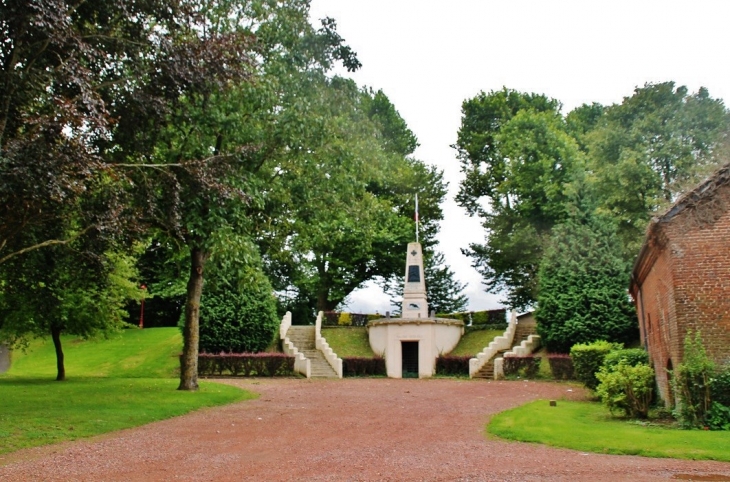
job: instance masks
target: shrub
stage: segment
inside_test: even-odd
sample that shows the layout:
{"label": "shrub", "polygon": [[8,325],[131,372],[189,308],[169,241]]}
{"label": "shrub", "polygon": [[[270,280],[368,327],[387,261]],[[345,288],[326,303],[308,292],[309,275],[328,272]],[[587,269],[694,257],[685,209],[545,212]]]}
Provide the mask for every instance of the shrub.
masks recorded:
{"label": "shrub", "polygon": [[613,350],[619,350],[624,347],[620,344],[611,343],[601,340],[586,344],[576,344],[571,348],[570,353],[574,367],[574,372],[576,379],[583,383],[588,388],[595,390],[599,382],[595,375],[603,365],[606,356]]}
{"label": "shrub", "polygon": [[464,326],[465,333],[470,333],[475,331],[490,330],[498,330],[502,331],[507,329],[507,322],[499,324],[484,324],[468,326]]}
{"label": "shrub", "polygon": [[549,363],[553,378],[559,380],[568,380],[574,378],[574,368],[572,358],[566,354],[549,354],[547,357]]}
{"label": "shrub", "polygon": [[541,358],[531,356],[517,357],[504,357],[503,368],[505,377],[535,378],[539,371]]}
{"label": "shrub", "polygon": [[368,376],[385,376],[386,372],[385,359],[381,357],[370,358],[362,357],[343,357],[343,377]]}
{"label": "shrub", "polygon": [[231,376],[290,376],[295,375],[294,368],[294,357],[281,353],[222,353],[218,354],[200,353],[198,359],[198,372],[200,376],[220,376],[224,375]]}
{"label": "shrub", "polygon": [[711,378],[715,370],[715,366],[706,354],[699,332],[695,332],[694,339],[689,332],[685,338],[683,361],[675,368],[672,379],[673,387],[678,398],[677,408],[675,413],[681,424],[686,428],[701,427],[705,426],[707,413],[711,406]]}
{"label": "shrub", "polygon": [[596,375],[599,383],[595,391],[612,413],[617,410],[623,411],[626,416],[633,418],[646,418],[651,404],[655,382],[653,369],[645,364],[630,365],[621,359],[617,365],[609,366],[604,365]]}
{"label": "shrub", "polygon": [[630,268],[624,261],[622,244],[612,220],[591,214],[592,210],[588,209],[586,213],[582,213],[553,228],[551,239],[543,254],[538,273],[538,285],[537,308],[535,314],[543,344],[551,351],[565,353],[576,343],[586,343],[598,339],[619,342],[628,342],[637,339],[639,334],[635,308],[629,300],[626,290]]}
{"label": "shrub", "polygon": [[718,371],[716,375],[712,377],[710,381],[711,393],[711,399],[715,402],[719,403],[727,407],[730,407],[730,365],[728,365]]}
{"label": "shrub", "polygon": [[467,326],[471,320],[471,326],[483,326],[485,327],[480,329],[503,329],[507,327],[506,313],[506,309],[499,309],[495,310],[489,310],[473,312],[447,313],[436,313],[437,318],[456,319],[464,322]]}
{"label": "shrub", "polygon": [[213,278],[210,288],[206,287],[201,299],[200,316],[200,351],[210,353],[254,353],[265,350],[272,342],[279,323],[273,291],[267,277],[259,269],[250,269],[245,283],[230,282],[219,275]]}
{"label": "shrub", "polygon": [[343,312],[339,314],[339,315],[337,324],[341,326],[350,326],[351,324],[350,314],[345,312]]}
{"label": "shrub", "polygon": [[712,430],[723,430],[727,431],[730,430],[730,407],[724,405],[717,402],[713,401],[710,409],[707,414],[707,426]]}
{"label": "shrub", "polygon": [[436,372],[438,375],[455,376],[469,376],[469,360],[473,357],[469,356],[441,355],[436,359]]}
{"label": "shrub", "polygon": [[644,349],[638,348],[634,348],[632,349],[621,349],[612,351],[605,356],[604,364],[608,369],[612,369],[618,365],[621,361],[630,366],[635,366],[640,364],[649,365],[649,359],[648,354]]}
{"label": "shrub", "polygon": [[338,326],[339,323],[340,313],[335,311],[324,311],[323,314],[323,318],[322,322],[324,326]]}

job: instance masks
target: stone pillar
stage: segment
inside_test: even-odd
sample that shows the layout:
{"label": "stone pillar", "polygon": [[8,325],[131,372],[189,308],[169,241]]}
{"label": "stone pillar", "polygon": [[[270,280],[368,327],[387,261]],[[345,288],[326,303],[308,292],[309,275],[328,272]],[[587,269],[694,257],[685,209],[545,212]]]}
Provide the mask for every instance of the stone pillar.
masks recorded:
{"label": "stone pillar", "polygon": [[409,319],[428,318],[428,308],[424,275],[423,258],[422,249],[420,243],[408,243],[402,310],[402,318]]}

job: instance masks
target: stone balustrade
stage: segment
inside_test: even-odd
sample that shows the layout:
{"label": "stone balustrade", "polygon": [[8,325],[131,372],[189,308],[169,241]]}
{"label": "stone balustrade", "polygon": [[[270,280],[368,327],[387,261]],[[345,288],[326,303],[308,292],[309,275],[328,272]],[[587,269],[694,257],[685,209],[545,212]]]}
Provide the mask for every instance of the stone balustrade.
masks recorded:
{"label": "stone balustrade", "polygon": [[323,313],[321,310],[318,314],[315,324],[315,347],[322,352],[327,362],[333,369],[339,378],[343,378],[343,362],[331,348],[328,344],[326,340],[321,334],[322,321],[323,317]]}
{"label": "stone balustrade", "polygon": [[294,345],[286,335],[292,323],[291,320],[291,312],[287,312],[282,319],[280,327],[280,338],[282,341],[282,348],[283,352],[289,355],[294,356],[295,360],[294,365],[294,371],[303,375],[307,378],[311,378],[311,363]]}
{"label": "stone balustrade", "polygon": [[502,336],[498,336],[474,358],[470,359],[469,364],[469,375],[471,379],[486,364],[501,351],[511,349],[517,325],[517,313],[513,310],[510,316],[510,320],[507,328]]}

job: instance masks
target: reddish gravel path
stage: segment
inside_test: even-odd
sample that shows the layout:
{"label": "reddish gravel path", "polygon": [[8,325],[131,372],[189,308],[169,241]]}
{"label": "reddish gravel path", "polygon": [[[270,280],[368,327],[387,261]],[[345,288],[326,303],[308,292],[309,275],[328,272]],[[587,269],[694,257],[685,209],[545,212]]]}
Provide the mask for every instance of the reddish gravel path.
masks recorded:
{"label": "reddish gravel path", "polygon": [[730,480],[730,464],[590,454],[535,445],[486,439],[483,430],[489,415],[537,398],[578,398],[583,395],[559,384],[526,382],[487,382],[483,381],[354,379],[348,380],[236,380],[226,381],[260,393],[260,399],[207,410],[90,440],[26,450],[0,458],[0,481],[139,481],[152,480],[235,481],[288,481],[296,479],[310,481],[468,481],[589,480],[593,481]]}

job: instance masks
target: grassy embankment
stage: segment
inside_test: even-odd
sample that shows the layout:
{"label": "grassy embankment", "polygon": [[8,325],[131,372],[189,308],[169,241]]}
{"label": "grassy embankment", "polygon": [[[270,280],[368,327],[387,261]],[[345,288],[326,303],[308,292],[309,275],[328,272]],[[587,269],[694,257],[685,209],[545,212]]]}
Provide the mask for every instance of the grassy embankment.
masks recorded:
{"label": "grassy embankment", "polygon": [[[367,330],[363,327],[349,327],[339,328],[323,328],[322,335],[336,354],[340,357],[371,357],[375,356],[372,351],[369,342]],[[479,330],[464,334],[457,346],[449,355],[468,356],[474,356],[487,346],[495,337],[503,334],[503,331],[497,330]]]}
{"label": "grassy embankment", "polygon": [[367,331],[365,327],[341,327],[336,328],[323,328],[322,335],[327,341],[329,345],[338,357],[362,357],[371,358],[375,356],[370,346],[368,335]]}
{"label": "grassy embankment", "polygon": [[82,341],[72,337],[63,337],[66,366],[67,382],[55,382],[55,354],[51,340],[40,340],[32,343],[27,353],[14,352],[12,368],[0,378],[0,454],[25,448],[87,437],[181,415],[202,407],[216,406],[257,396],[234,387],[202,381],[199,392],[177,392],[178,355],[181,350],[181,337],[178,328],[154,328],[142,330],[130,329],[105,340]]}
{"label": "grassy embankment", "polygon": [[503,438],[525,442],[532,442],[589,452],[671,458],[716,460],[730,462],[730,432],[721,432],[693,430],[684,430],[612,417],[604,406],[595,402],[578,402],[558,401],[557,407],[550,407],[547,400],[539,400],[493,416],[487,427],[487,432]]}
{"label": "grassy embankment", "polygon": [[477,330],[469,333],[465,333],[455,348],[449,355],[458,356],[475,356],[491,343],[495,337],[500,336],[504,333],[504,330]]}

